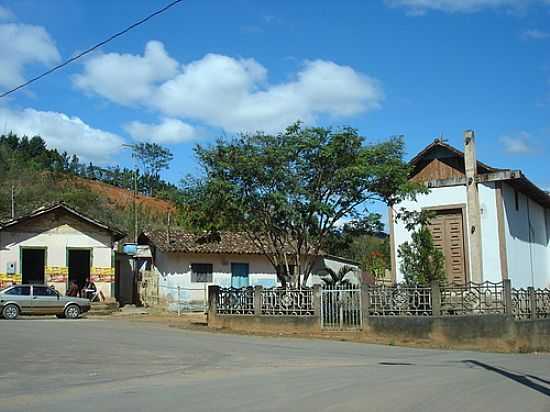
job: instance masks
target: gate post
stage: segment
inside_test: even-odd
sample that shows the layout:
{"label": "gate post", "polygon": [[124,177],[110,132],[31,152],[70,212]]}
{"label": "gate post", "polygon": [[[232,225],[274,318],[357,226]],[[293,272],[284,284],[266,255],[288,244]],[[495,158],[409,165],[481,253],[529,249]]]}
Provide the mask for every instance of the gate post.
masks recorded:
{"label": "gate post", "polygon": [[314,311],[314,312],[317,316],[321,316],[321,285],[317,284],[313,286],[312,306]]}
{"label": "gate post", "polygon": [[364,330],[368,325],[368,319],[370,312],[369,313],[370,303],[370,296],[369,285],[366,283],[361,283],[360,288],[360,303],[361,325]]}
{"label": "gate post", "polygon": [[534,287],[528,287],[529,309],[530,307],[530,319],[537,319],[537,313],[536,296]]}
{"label": "gate post", "polygon": [[513,308],[512,295],[511,280],[506,278],[503,282],[504,301],[505,307],[505,314],[511,316],[513,315]]}
{"label": "gate post", "polygon": [[263,296],[262,298],[263,286],[261,285],[255,285],[254,288],[254,304],[253,302],[254,308],[254,315],[257,316],[261,316],[262,314],[262,302]]}
{"label": "gate post", "polygon": [[220,287],[217,285],[209,285],[208,288],[208,319],[209,321],[215,318],[217,314],[217,308],[218,298]]}
{"label": "gate post", "polygon": [[441,295],[440,282],[436,280],[431,283],[432,306],[432,316],[441,316]]}

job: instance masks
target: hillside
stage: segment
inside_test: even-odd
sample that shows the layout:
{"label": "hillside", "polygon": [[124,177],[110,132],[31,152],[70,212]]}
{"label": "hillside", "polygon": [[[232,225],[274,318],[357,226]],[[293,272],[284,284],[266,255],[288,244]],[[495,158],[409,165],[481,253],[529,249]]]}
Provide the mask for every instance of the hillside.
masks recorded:
{"label": "hillside", "polygon": [[[133,192],[126,189],[117,187],[106,183],[81,178],[77,178],[81,184],[89,188],[95,193],[108,199],[110,203],[118,207],[123,208],[132,207],[134,198]],[[138,194],[136,198],[136,202],[153,215],[163,216],[166,217],[168,213],[176,213],[176,205],[169,201],[152,197],[145,196]]]}

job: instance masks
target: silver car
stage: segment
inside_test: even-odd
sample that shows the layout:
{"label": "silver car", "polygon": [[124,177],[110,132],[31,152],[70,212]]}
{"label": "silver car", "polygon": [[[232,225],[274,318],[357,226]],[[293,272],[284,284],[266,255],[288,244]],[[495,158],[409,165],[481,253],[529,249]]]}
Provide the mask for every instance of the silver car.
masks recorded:
{"label": "silver car", "polygon": [[21,314],[26,315],[55,315],[60,318],[77,319],[81,314],[90,311],[90,301],[86,299],[71,297],[62,295],[54,289],[45,285],[16,285],[0,290],[0,314],[6,319],[14,320]]}

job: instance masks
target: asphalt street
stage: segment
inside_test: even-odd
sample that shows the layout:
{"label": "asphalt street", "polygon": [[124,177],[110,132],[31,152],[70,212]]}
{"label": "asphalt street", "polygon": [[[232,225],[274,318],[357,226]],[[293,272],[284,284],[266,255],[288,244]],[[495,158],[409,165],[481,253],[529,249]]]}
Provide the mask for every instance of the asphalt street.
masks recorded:
{"label": "asphalt street", "polygon": [[524,354],[498,354],[416,349],[332,341],[234,335],[175,329],[166,326],[121,320],[64,320],[25,319],[16,321],[0,321],[0,412],[129,411],[135,412],[216,411],[338,411],[507,412],[550,412],[550,355]]}

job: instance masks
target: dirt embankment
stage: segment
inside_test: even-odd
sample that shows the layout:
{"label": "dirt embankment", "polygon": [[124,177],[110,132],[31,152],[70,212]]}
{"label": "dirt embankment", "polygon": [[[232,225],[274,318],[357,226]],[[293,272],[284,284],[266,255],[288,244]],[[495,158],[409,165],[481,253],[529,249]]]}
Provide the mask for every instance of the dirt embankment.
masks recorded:
{"label": "dirt embankment", "polygon": [[[109,201],[123,208],[132,205],[134,195],[132,191],[97,181],[78,178],[79,183],[84,186],[89,187],[92,191],[109,199]],[[141,195],[138,194],[136,199],[137,203],[152,213],[164,216],[169,212],[175,212],[176,206],[171,202],[164,200]]]}

